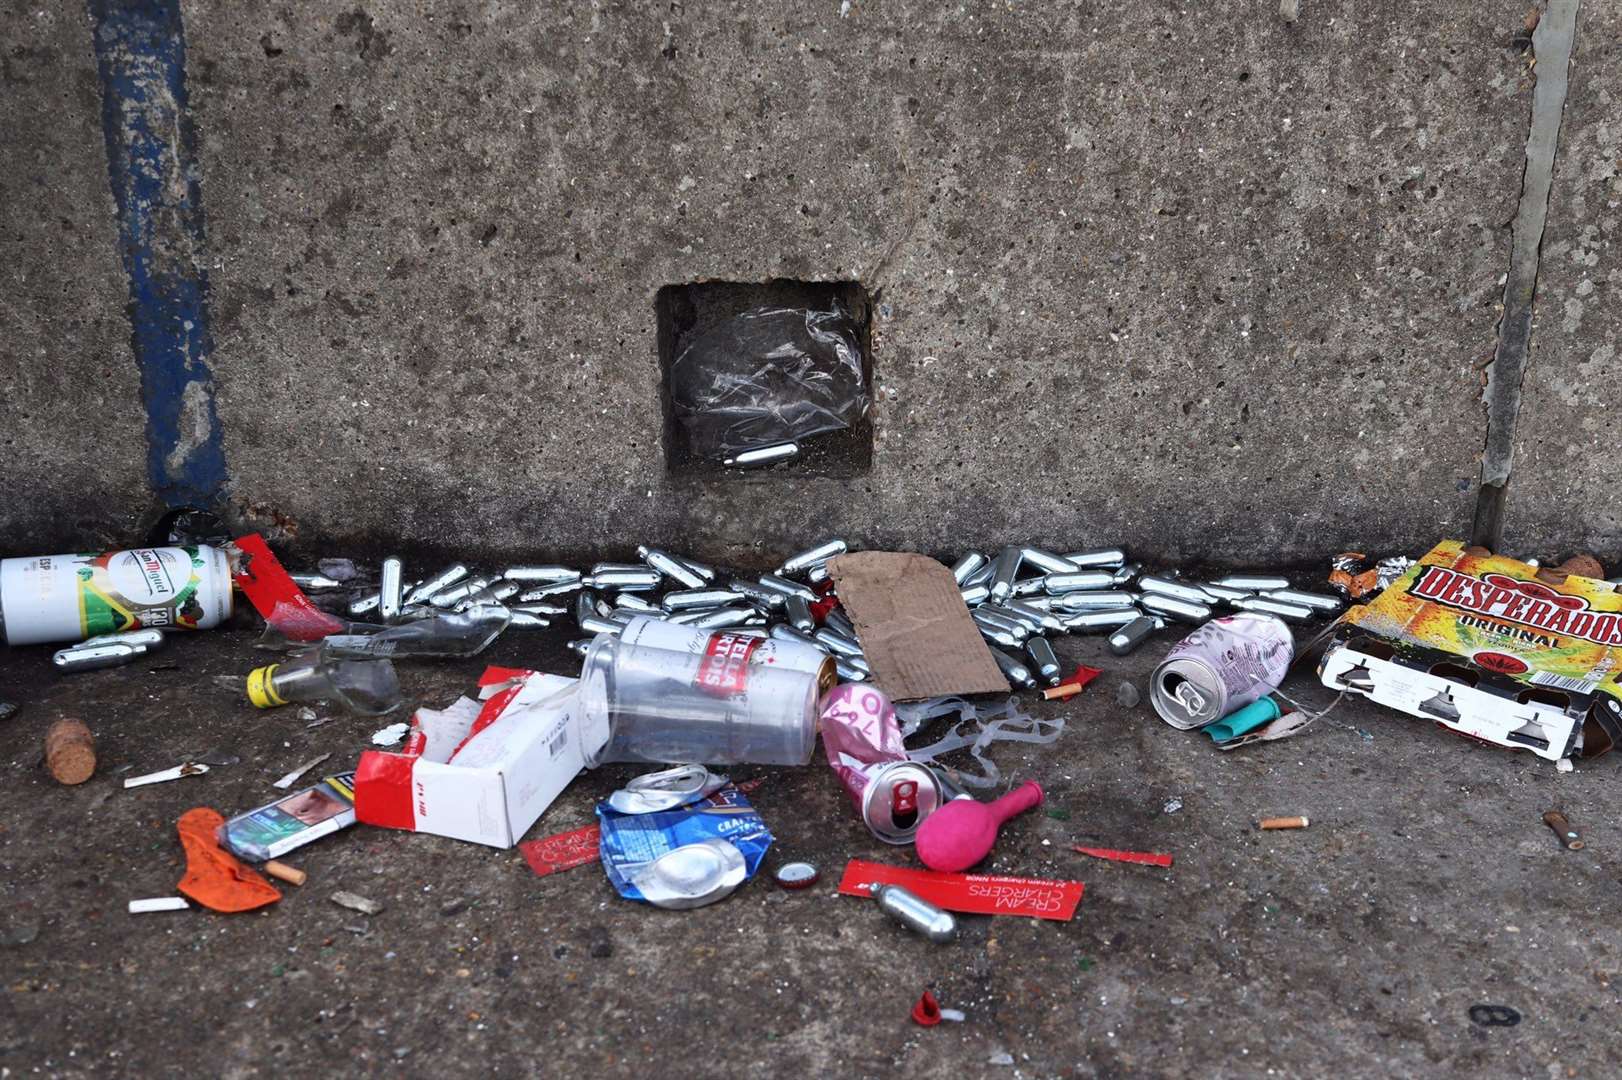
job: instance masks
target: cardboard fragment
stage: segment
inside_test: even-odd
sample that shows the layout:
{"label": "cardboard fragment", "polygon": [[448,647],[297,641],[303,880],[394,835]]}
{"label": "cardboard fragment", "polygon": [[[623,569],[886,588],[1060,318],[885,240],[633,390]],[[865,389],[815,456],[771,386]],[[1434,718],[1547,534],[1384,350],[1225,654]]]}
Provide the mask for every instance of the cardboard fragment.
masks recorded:
{"label": "cardboard fragment", "polygon": [[974,623],[948,566],[917,553],[860,552],[836,557],[829,562],[829,571],[842,605],[852,621],[873,673],[873,682],[894,701],[920,700],[943,696],[1009,692],[1009,686]]}

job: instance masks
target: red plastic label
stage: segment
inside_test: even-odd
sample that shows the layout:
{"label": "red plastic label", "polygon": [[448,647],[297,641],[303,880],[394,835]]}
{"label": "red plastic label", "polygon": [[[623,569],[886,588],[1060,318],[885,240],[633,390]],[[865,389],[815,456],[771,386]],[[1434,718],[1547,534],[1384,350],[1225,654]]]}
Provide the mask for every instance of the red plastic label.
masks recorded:
{"label": "red plastic label", "polygon": [[243,556],[234,582],[267,623],[293,641],[318,641],[331,634],[340,633],[346,628],[345,622],[317,609],[287,573],[259,534],[250,534],[236,539],[233,544]]}
{"label": "red plastic label", "polygon": [[962,913],[1024,916],[1063,921],[1072,919],[1084,892],[1084,883],[1004,876],[948,873],[902,868],[858,860],[848,862],[838,891],[845,895],[871,897],[869,886],[876,883],[900,885],[941,908]]}
{"label": "red plastic label", "polygon": [[717,633],[710,636],[693,683],[696,688],[712,695],[725,697],[742,693],[746,686],[750,657],[764,639],[756,636],[731,633]]}
{"label": "red plastic label", "polygon": [[537,876],[544,876],[600,860],[600,826],[593,825],[516,845]]}
{"label": "red plastic label", "polygon": [[1079,664],[1074,674],[1059,685],[1073,685],[1084,687],[1101,674],[1103,670]]}

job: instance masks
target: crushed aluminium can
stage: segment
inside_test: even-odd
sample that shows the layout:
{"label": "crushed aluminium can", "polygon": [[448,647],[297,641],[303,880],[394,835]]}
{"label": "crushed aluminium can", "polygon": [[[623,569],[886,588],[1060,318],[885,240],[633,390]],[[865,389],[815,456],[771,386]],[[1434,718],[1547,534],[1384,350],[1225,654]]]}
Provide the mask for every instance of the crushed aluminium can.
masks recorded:
{"label": "crushed aluminium can", "polygon": [[921,823],[948,798],[937,775],[928,766],[908,759],[892,703],[875,687],[847,684],[835,688],[823,700],[820,720],[824,749],[830,764],[867,828],[877,839],[896,846],[911,843]]}
{"label": "crushed aluminium can", "polygon": [[1186,730],[1212,723],[1278,689],[1293,658],[1293,638],[1287,625],[1276,617],[1254,613],[1243,613],[1209,621],[1175,645],[1150,676],[1150,700],[1157,713],[1171,726]]}
{"label": "crushed aluminium can", "polygon": [[600,860],[610,882],[623,898],[673,909],[689,909],[722,900],[758,870],[772,842],[772,834],[742,792],[729,785],[685,805],[646,813],[623,814],[606,802],[598,803]]}
{"label": "crushed aluminium can", "polygon": [[0,625],[7,643],[14,646],[59,641],[78,641],[89,637],[145,628],[172,629],[209,629],[228,619],[233,608],[232,578],[227,554],[216,547],[198,546],[131,549],[97,554],[70,554],[0,560]]}
{"label": "crushed aluminium can", "polygon": [[910,761],[898,761],[877,766],[868,775],[859,806],[863,822],[874,836],[885,843],[900,845],[913,843],[920,825],[947,800],[938,776],[926,765]]}

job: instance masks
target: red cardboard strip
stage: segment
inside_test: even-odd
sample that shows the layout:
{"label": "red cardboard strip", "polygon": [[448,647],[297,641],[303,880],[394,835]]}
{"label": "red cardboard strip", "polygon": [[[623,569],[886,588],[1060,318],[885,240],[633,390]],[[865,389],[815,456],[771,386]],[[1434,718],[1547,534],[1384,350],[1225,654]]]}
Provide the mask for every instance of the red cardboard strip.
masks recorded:
{"label": "red cardboard strip", "polygon": [[1173,862],[1173,856],[1169,854],[1130,851],[1079,846],[1074,846],[1075,851],[1094,857],[1107,860],[1129,863],[1170,867]]}
{"label": "red cardboard strip", "polygon": [[852,859],[847,865],[838,890],[843,895],[871,897],[869,886],[876,883],[900,885],[942,908],[962,913],[1029,916],[1060,921],[1071,920],[1084,892],[1084,883],[1007,876],[949,873],[910,869]]}
{"label": "red cardboard strip", "polygon": [[468,734],[452,752],[452,759],[471,739],[500,718],[502,714],[524,688],[523,682],[516,682],[486,699],[477,717],[471,726]]}
{"label": "red cardboard strip", "polygon": [[599,860],[600,825],[593,825],[516,845],[537,876],[545,876]]}
{"label": "red cardboard strip", "polygon": [[292,641],[318,641],[329,635],[342,632],[347,626],[344,622],[318,609],[290,577],[259,534],[249,534],[236,539],[233,544],[243,555],[234,582],[266,622]]}

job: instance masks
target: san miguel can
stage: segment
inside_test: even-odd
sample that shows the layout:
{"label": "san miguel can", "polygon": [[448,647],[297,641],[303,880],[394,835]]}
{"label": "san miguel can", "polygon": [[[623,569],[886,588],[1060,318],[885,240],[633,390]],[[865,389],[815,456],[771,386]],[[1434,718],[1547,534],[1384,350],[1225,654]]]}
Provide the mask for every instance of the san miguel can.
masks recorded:
{"label": "san miguel can", "polygon": [[[662,649],[702,656],[711,651],[714,640],[724,634],[730,639],[739,635],[762,636],[758,631],[738,629],[719,631],[690,627],[647,616],[632,619],[619,634],[620,640],[629,645]],[[838,677],[833,659],[823,650],[807,645],[767,637],[748,652],[748,663],[806,672],[815,676],[820,691],[825,693],[835,685]]]}
{"label": "san miguel can", "polygon": [[9,645],[81,640],[94,636],[143,628],[178,629],[207,629],[217,626],[231,615],[233,596],[229,561],[224,551],[208,546],[131,549],[100,554],[72,554],[0,560],[0,626]]}
{"label": "san miguel can", "polygon": [[1279,618],[1255,613],[1242,613],[1209,621],[1175,645],[1150,676],[1150,700],[1158,714],[1171,726],[1186,730],[1210,724],[1278,689],[1293,658],[1293,639],[1289,628]]}

